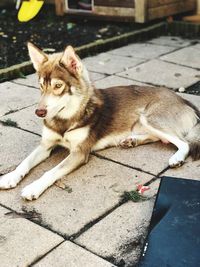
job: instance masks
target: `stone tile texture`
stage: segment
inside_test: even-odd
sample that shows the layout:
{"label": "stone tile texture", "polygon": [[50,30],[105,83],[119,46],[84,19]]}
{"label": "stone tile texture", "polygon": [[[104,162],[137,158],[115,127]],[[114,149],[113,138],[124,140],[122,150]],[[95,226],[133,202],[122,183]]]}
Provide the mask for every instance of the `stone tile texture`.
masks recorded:
{"label": "stone tile texture", "polygon": [[33,149],[35,149],[38,144],[39,146],[40,139],[39,137],[30,133],[17,129],[13,127],[9,127],[3,126],[0,123],[0,160],[1,158],[0,165],[0,174],[5,173],[17,166],[21,161],[31,153]]}
{"label": "stone tile texture", "polygon": [[86,225],[99,217],[119,203],[124,192],[125,191],[135,190],[139,183],[144,183],[152,179],[153,176],[104,160],[102,160],[92,156],[89,162],[63,179],[61,189],[57,186],[53,186],[49,189],[36,201],[28,202],[21,199],[20,194],[23,187],[40,177],[43,173],[56,165],[66,156],[66,152],[59,151],[37,167],[13,190],[1,191],[0,198],[0,203],[8,206],[15,210],[21,211],[24,206],[29,210],[34,209],[42,215],[42,221],[44,225],[49,225],[50,228],[68,237],[77,233]]}
{"label": "stone tile texture", "polygon": [[39,89],[39,86],[38,77],[36,73],[33,74],[25,76],[25,78],[20,78],[13,80],[13,82],[18,84],[27,86],[34,87],[37,89]]}
{"label": "stone tile texture", "polygon": [[159,36],[159,37],[149,40],[148,43],[150,43],[158,45],[170,46],[180,48],[188,46],[191,44],[191,40],[183,39],[179,37],[175,36]]}
{"label": "stone tile texture", "polygon": [[95,87],[99,89],[103,89],[108,88],[113,86],[130,85],[137,85],[141,86],[146,84],[132,80],[126,79],[118,76],[112,75],[100,80],[99,80],[94,83]]}
{"label": "stone tile texture", "polygon": [[[200,60],[199,62],[200,54],[200,46],[198,43],[197,45],[184,48],[175,52],[171,53],[167,55],[162,56],[161,59],[166,61],[176,63],[174,64],[182,65],[193,68],[200,69]],[[199,77],[200,79],[200,76]]]}
{"label": "stone tile texture", "polygon": [[42,133],[43,121],[44,120],[35,115],[35,111],[37,107],[37,105],[33,105],[33,106],[20,110],[20,111],[9,114],[2,117],[1,120],[4,121],[10,120],[17,123],[18,127],[41,135]]}
{"label": "stone tile texture", "polygon": [[147,59],[151,59],[156,58],[164,54],[168,54],[170,52],[174,51],[175,49],[174,47],[157,45],[153,44],[145,43],[135,43],[137,44],[133,44],[123,47],[110,51],[109,53],[114,55],[128,57]]}
{"label": "stone tile texture", "polygon": [[37,259],[63,241],[63,238],[43,228],[36,224],[18,216],[13,213],[5,215],[10,211],[0,206],[0,241],[1,247],[0,251],[1,267],[7,267],[28,266]]}
{"label": "stone tile texture", "polygon": [[181,87],[187,87],[199,81],[199,79],[200,71],[182,66],[180,66],[160,60],[156,59],[154,59],[135,67],[131,68],[124,72],[119,73],[118,76],[123,77],[145,83],[148,83],[159,86],[163,86],[168,87],[173,89],[177,89]]}
{"label": "stone tile texture", "polygon": [[120,266],[135,266],[139,258],[142,246],[147,233],[147,229],[151,216],[154,200],[139,202],[137,203],[129,202],[121,206],[114,211],[113,212],[75,240],[76,243],[81,245],[85,247],[91,251],[98,254],[105,258],[112,259],[116,265]]}
{"label": "stone tile texture", "polygon": [[115,267],[114,265],[95,255],[86,250],[81,247],[74,244],[72,242],[66,241],[54,250],[40,261],[34,265],[32,266],[39,267],[45,267],[49,266],[62,267],[84,267],[82,266],[91,267]]}
{"label": "stone tile texture", "polygon": [[27,107],[37,103],[40,94],[39,90],[35,90],[34,88],[31,88],[19,85],[10,82],[0,83],[0,118],[4,115],[9,112]]}
{"label": "stone tile texture", "polygon": [[111,75],[118,72],[121,72],[131,67],[133,67],[143,62],[144,61],[143,59],[135,58],[128,58],[110,54],[108,53],[102,53],[98,55],[93,57],[89,57],[83,60],[84,64],[85,63],[88,70],[100,73],[107,74]]}

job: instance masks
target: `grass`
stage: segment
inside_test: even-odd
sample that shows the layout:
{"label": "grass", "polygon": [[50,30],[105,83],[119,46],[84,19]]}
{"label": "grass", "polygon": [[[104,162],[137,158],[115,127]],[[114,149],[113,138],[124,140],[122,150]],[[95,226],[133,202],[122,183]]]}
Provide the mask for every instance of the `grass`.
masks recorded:
{"label": "grass", "polygon": [[14,127],[18,127],[18,126],[17,122],[14,121],[10,119],[8,119],[4,121],[1,121],[1,124],[4,126]]}
{"label": "grass", "polygon": [[126,190],[122,196],[123,199],[127,201],[130,200],[134,202],[141,202],[147,200],[148,198],[140,194],[138,191],[134,190],[133,191],[129,191],[127,192]]}
{"label": "grass", "polygon": [[8,115],[14,113],[18,111],[16,108],[15,110],[11,110],[5,113],[4,115]]}

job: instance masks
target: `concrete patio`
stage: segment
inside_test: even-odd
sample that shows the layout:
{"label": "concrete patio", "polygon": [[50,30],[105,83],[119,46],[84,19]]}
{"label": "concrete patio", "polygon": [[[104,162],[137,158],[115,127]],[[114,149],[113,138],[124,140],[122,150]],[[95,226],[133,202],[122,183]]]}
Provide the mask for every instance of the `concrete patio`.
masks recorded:
{"label": "concrete patio", "polygon": [[[168,169],[168,159],[174,153],[175,149],[172,145],[164,145],[160,143],[156,143],[125,150],[114,148],[108,149],[92,155],[88,164],[75,171],[47,190],[38,200],[30,202],[24,201],[20,196],[21,189],[36,179],[63,159],[67,153],[63,150],[58,150],[48,159],[32,171],[20,184],[17,188],[12,190],[0,191],[0,252],[1,266],[6,267],[42,266],[67,267],[87,267],[136,266],[147,231],[160,181],[160,176],[170,176],[194,179],[200,179],[200,161],[193,162],[189,157],[184,165],[177,169]],[[200,43],[173,37],[160,37],[144,43],[131,44],[127,46],[84,59],[96,88],[105,88],[110,86],[135,84],[139,85],[164,86],[177,91],[182,86],[186,90],[181,95],[200,108],[200,96],[191,95],[187,94],[187,88],[200,80]],[[40,140],[42,122],[33,114],[40,94],[38,87],[36,74],[31,74],[25,79],[18,79],[0,84],[0,174],[4,174],[13,169],[36,147]],[[138,184],[149,184],[150,189],[144,193],[146,200],[138,202],[127,200],[122,201],[122,196],[125,191],[136,190]]]}

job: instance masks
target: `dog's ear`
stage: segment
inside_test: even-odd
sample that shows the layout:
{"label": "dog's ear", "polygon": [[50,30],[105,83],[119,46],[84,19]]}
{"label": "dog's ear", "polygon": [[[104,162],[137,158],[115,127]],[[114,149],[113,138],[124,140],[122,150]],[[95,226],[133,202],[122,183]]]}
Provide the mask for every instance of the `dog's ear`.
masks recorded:
{"label": "dog's ear", "polygon": [[46,54],[41,50],[31,43],[29,42],[28,41],[27,45],[29,53],[30,58],[36,71],[38,71],[42,63],[43,63],[48,60],[48,58]]}
{"label": "dog's ear", "polygon": [[83,66],[80,59],[76,54],[72,46],[67,46],[65,50],[61,59],[61,63],[64,64],[69,71],[74,74],[80,76],[82,72]]}

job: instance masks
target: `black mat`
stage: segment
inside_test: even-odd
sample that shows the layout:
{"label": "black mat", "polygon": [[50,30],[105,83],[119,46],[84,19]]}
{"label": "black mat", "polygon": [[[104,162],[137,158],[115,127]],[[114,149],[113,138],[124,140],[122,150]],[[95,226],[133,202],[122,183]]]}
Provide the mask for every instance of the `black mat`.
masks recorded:
{"label": "black mat", "polygon": [[200,181],[168,177],[163,177],[160,186],[158,195],[156,200],[150,225],[149,234],[144,247],[138,267],[196,267],[200,266]]}

